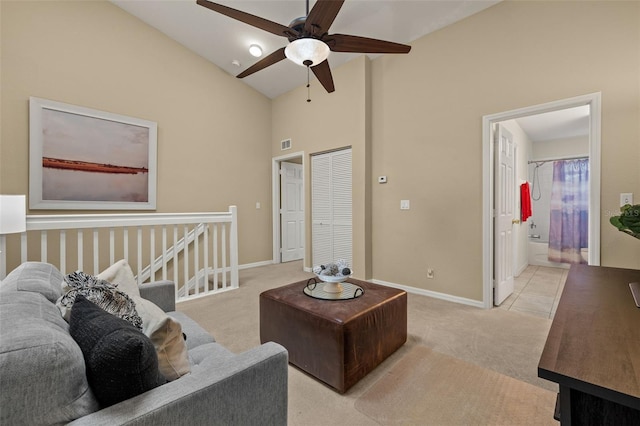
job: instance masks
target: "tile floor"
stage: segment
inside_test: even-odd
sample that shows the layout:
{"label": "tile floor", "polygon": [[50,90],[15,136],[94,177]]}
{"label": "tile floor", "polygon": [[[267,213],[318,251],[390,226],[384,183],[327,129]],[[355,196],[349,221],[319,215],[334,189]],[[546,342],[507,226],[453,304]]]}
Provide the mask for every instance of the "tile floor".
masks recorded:
{"label": "tile floor", "polygon": [[546,318],[553,318],[567,277],[568,269],[529,265],[524,272],[515,278],[514,287],[514,293],[509,296],[498,308],[516,311]]}

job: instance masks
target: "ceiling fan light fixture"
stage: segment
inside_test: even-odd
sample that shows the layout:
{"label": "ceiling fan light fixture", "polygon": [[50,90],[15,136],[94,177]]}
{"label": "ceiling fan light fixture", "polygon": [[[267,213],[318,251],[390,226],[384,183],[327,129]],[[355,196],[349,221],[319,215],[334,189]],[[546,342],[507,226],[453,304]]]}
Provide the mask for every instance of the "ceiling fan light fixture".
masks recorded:
{"label": "ceiling fan light fixture", "polygon": [[249,52],[252,56],[257,57],[263,56],[262,55],[263,52],[262,49],[259,45],[253,44],[249,46]]}
{"label": "ceiling fan light fixture", "polygon": [[329,57],[330,50],[327,44],[320,40],[312,38],[301,38],[291,42],[285,49],[285,56],[295,63],[301,66],[307,66],[309,60],[312,66],[318,65]]}

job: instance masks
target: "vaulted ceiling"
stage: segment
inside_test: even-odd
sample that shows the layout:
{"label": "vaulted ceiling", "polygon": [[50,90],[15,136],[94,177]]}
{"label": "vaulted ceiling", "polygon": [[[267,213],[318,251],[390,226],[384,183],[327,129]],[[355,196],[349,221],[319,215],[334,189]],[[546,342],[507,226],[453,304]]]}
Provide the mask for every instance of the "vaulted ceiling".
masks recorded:
{"label": "vaulted ceiling", "polygon": [[[264,56],[288,44],[287,39],[250,26],[197,5],[195,0],[110,0],[116,5],[147,23],[194,52],[210,61],[228,73],[235,76],[257,61],[247,50],[252,43],[262,47]],[[407,44],[425,35],[458,21],[498,3],[501,0],[346,0],[330,29],[330,33],[342,33],[386,40]],[[285,59],[242,80],[271,99],[296,87],[306,84],[307,70]],[[218,3],[288,26],[291,21],[305,15],[306,0],[219,0]],[[332,69],[354,58],[359,54],[332,52],[328,59]],[[315,0],[310,0],[309,8],[313,7]]]}
{"label": "vaulted ceiling", "polygon": [[[263,57],[288,44],[287,40],[197,5],[195,0],[110,0],[114,4],[160,31],[230,74],[235,76],[259,60],[251,55],[248,50],[250,45],[256,44],[262,47]],[[330,29],[330,33],[350,34],[392,41],[407,44],[423,36],[481,11],[502,0],[346,0]],[[588,135],[589,112],[587,107],[583,107],[517,119],[518,123],[533,141]],[[306,84],[307,70],[285,59],[241,80],[270,98],[274,98],[294,88]],[[292,20],[305,15],[306,0],[217,0],[218,3],[288,26]],[[354,58],[360,54],[332,52],[328,59],[333,69]],[[309,8],[313,7],[315,0],[310,0]],[[380,55],[368,55],[373,58]]]}

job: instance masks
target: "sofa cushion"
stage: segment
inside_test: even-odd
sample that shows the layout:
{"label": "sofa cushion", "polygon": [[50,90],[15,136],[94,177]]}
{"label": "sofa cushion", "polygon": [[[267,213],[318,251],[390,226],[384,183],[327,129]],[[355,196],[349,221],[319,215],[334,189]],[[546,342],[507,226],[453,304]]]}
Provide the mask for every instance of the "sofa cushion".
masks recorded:
{"label": "sofa cushion", "polygon": [[78,295],[72,308],[69,323],[70,333],[82,350],[87,368],[88,381],[97,399],[104,406],[109,406],[150,390],[166,382],[158,370],[158,359],[153,345],[148,338],[128,322],[105,311],[81,295]]}
{"label": "sofa cushion", "polygon": [[62,293],[62,287],[63,277],[60,271],[51,264],[39,262],[25,262],[12,271],[1,283],[0,288],[0,292],[13,291],[21,291],[38,293],[44,296],[48,300],[55,303]]}
{"label": "sofa cushion", "polygon": [[192,371],[195,373],[199,368],[198,366],[204,362],[208,358],[210,358],[219,361],[223,359],[228,359],[232,358],[236,355],[218,343],[206,343],[188,351],[189,357],[192,367]]}
{"label": "sofa cushion", "polygon": [[[13,425],[56,424],[69,422],[98,410],[99,406],[87,382],[84,359],[81,350],[68,333],[68,324],[64,321],[55,305],[39,293],[27,291],[9,291],[5,289],[0,296],[0,424]],[[53,281],[52,286],[60,284],[62,274],[50,273]],[[23,275],[23,278],[33,283],[35,280]],[[43,269],[37,268],[36,276],[42,273]]]}
{"label": "sofa cushion", "polygon": [[108,281],[117,286],[119,290],[124,292],[135,302],[137,311],[142,319],[142,332],[151,339],[156,349],[160,370],[167,380],[174,380],[190,372],[190,365],[185,342],[183,336],[183,330],[181,322],[169,316],[160,308],[152,302],[140,296],[140,292],[132,271],[126,260],[120,260],[99,274],[97,278]]}

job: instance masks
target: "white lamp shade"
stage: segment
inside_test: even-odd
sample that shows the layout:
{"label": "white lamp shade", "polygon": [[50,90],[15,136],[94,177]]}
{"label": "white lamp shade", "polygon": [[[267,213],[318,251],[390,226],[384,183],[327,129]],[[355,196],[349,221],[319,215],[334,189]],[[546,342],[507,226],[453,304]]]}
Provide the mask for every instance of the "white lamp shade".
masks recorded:
{"label": "white lamp shade", "polygon": [[305,66],[304,62],[308,60],[311,61],[310,66],[315,66],[326,60],[330,52],[329,46],[325,43],[319,40],[312,38],[301,38],[291,42],[285,49],[285,56],[298,65]]}
{"label": "white lamp shade", "polygon": [[0,234],[19,233],[26,231],[26,195],[0,195]]}

